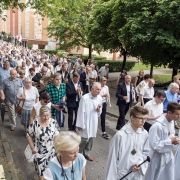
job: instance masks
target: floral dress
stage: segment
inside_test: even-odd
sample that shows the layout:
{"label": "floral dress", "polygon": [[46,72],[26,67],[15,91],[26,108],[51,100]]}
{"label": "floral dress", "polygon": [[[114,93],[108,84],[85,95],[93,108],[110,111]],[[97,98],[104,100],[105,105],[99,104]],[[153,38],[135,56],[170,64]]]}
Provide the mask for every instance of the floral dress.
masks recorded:
{"label": "floral dress", "polygon": [[39,176],[43,176],[43,173],[50,160],[55,156],[54,141],[55,136],[57,136],[59,132],[57,127],[58,127],[57,123],[54,119],[50,118],[50,122],[48,126],[44,127],[42,126],[38,123],[38,119],[35,119],[31,125],[29,126],[27,134],[29,136],[33,138],[35,148],[39,151],[36,153],[34,158],[35,168],[39,175]]}

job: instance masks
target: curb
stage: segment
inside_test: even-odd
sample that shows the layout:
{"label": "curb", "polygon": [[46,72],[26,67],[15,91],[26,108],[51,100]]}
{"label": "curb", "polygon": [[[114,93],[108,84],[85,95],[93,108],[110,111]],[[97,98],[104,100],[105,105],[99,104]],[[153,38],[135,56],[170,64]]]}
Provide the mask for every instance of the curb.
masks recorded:
{"label": "curb", "polygon": [[[6,157],[6,158],[8,162],[9,163],[14,164],[13,158],[9,144],[6,134],[4,130],[4,127],[2,126],[1,125],[0,130],[2,141],[2,143]],[[19,180],[17,172],[14,167],[15,166],[11,166],[10,174],[11,174],[13,180]]]}

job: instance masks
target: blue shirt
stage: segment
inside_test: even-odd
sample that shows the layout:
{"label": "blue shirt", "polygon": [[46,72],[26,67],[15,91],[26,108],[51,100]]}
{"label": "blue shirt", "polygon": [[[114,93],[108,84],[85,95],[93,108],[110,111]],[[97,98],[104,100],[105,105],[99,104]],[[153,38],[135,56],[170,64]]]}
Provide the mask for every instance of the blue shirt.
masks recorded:
{"label": "blue shirt", "polygon": [[13,104],[17,104],[17,93],[19,89],[19,88],[23,87],[22,80],[21,80],[18,78],[17,78],[14,80],[10,79],[12,78],[10,77],[6,79],[5,79],[2,84],[1,87],[1,88],[4,92],[5,96],[5,102],[9,102]]}
{"label": "blue shirt", "polygon": [[16,68],[16,62],[12,60],[11,62],[10,60],[10,67],[14,68],[15,66]]}
{"label": "blue shirt", "polygon": [[9,78],[10,76],[10,68],[6,70],[2,67],[0,67],[0,88],[2,84],[2,83],[4,80],[5,79]]}
{"label": "blue shirt", "polygon": [[166,111],[167,111],[167,106],[169,102],[177,102],[178,100],[178,94],[177,93],[173,94],[171,90],[167,90],[166,92],[165,90],[166,97],[165,101],[163,103],[163,108],[164,106],[163,110]]}
{"label": "blue shirt", "polygon": [[[66,179],[65,176],[62,176],[62,170],[61,166],[58,161],[56,156],[53,158],[52,158],[43,174],[44,178],[48,180],[62,180]],[[82,170],[86,163],[86,161],[83,155],[78,153],[78,157],[76,159],[73,163],[73,167],[74,173],[71,172],[72,168],[72,166],[68,167],[69,168],[64,168],[64,171],[69,180],[82,180]]]}

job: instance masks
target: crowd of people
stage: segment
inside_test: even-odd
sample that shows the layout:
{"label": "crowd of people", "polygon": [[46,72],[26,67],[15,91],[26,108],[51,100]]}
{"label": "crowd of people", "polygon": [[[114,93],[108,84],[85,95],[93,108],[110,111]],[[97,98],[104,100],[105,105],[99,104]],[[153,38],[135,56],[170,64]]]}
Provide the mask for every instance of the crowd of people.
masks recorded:
{"label": "crowd of people", "polygon": [[[38,50],[34,50],[2,41],[0,41],[0,91],[1,105],[5,104],[9,116],[10,130],[15,132],[17,118],[19,117],[25,130],[25,135],[34,157],[34,164],[40,180],[81,180],[86,180],[86,175],[85,170],[86,164],[86,160],[91,161],[95,160],[89,155],[93,148],[93,141],[97,134],[98,124],[98,118],[101,122],[102,138],[109,139],[110,137],[107,133],[105,124],[107,103],[110,99],[109,87],[106,85],[109,73],[109,65],[106,64],[102,67],[98,68],[97,64],[91,60],[84,61],[79,57],[74,60],[67,56],[48,55]],[[130,180],[167,180],[180,180],[178,168],[178,161],[180,157],[180,151],[178,147],[180,141],[175,130],[179,128],[176,121],[180,118],[180,107],[178,95],[180,88],[179,76],[175,76],[173,81],[165,91],[160,90],[155,93],[154,87],[155,81],[149,74],[146,74],[141,70],[132,85],[131,78],[124,67],[117,80],[117,92],[116,90],[117,105],[119,109],[119,116],[116,127],[117,131],[110,144],[105,176],[105,180],[116,180],[124,177]],[[130,111],[130,120],[126,123],[125,117],[128,111]],[[65,131],[65,115],[67,113],[68,129]],[[17,105],[22,108],[21,114],[17,115]],[[175,148],[176,154],[171,151]],[[148,163],[149,159],[147,156],[150,156],[150,163]]]}

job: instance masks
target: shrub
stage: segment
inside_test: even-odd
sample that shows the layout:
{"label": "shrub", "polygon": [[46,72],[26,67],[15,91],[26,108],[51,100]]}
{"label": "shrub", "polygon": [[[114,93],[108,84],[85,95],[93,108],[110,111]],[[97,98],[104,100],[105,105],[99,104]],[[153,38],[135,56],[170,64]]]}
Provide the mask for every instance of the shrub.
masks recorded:
{"label": "shrub", "polygon": [[58,50],[45,50],[44,49],[45,53],[52,55],[53,54],[57,54]]}
{"label": "shrub", "polygon": [[86,60],[89,56],[88,54],[82,54],[82,60]]}
{"label": "shrub", "polygon": [[[122,63],[124,61],[114,60],[109,60],[101,61],[103,60],[97,61],[98,60],[94,61],[98,63],[98,67],[100,68],[106,64],[108,63],[109,65],[109,71],[112,72],[119,72],[121,71]],[[131,70],[135,65],[135,61],[131,61],[127,60],[126,62],[126,66],[125,66],[127,69],[127,71]]]}
{"label": "shrub", "polygon": [[62,57],[63,54],[67,55],[68,53],[64,51],[60,51],[60,49],[57,53],[58,56],[61,57]]}
{"label": "shrub", "polygon": [[103,61],[107,60],[107,58],[103,56],[94,56],[94,61]]}

